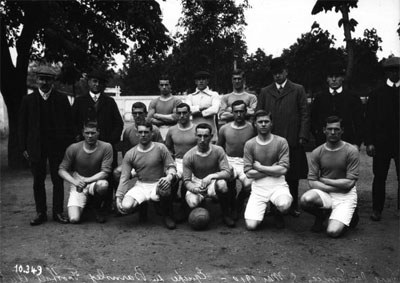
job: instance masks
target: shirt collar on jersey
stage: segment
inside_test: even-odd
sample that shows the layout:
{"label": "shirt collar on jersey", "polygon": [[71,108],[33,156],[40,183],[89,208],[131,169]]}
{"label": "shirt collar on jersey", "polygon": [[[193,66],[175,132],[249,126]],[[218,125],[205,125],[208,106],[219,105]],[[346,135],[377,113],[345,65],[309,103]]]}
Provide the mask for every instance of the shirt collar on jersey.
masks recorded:
{"label": "shirt collar on jersey", "polygon": [[196,94],[194,95],[201,93],[203,93],[209,96],[211,96],[211,91],[208,86],[204,89],[203,90],[199,90],[197,87],[195,92],[194,94]]}
{"label": "shirt collar on jersey", "polygon": [[329,91],[332,95],[335,90],[338,95],[339,94],[343,91],[343,87],[342,86],[338,88],[339,89],[333,90],[335,89],[329,88]]}
{"label": "shirt collar on jersey", "polygon": [[396,87],[400,87],[400,80],[395,83],[393,82],[388,78],[386,82],[386,83],[389,87],[393,87],[396,86]]}

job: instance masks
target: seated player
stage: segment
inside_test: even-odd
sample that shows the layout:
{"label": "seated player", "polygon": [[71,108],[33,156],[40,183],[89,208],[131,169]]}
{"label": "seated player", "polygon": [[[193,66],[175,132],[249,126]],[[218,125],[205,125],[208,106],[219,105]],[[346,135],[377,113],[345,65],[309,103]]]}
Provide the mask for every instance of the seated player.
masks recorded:
{"label": "seated player", "polygon": [[[116,204],[117,208],[121,214],[125,214],[133,212],[136,207],[142,203],[150,201],[160,202],[164,223],[168,229],[175,229],[176,225],[173,218],[171,186],[176,178],[176,167],[172,157],[165,145],[151,140],[152,132],[152,124],[148,122],[142,122],[137,128],[140,136],[139,140],[139,144],[127,152],[122,163],[122,172],[119,185],[116,194]],[[135,177],[139,179],[132,188],[128,188],[129,180]]]}
{"label": "seated player", "polygon": [[257,130],[257,136],[246,142],[244,150],[244,170],[248,178],[254,179],[251,186],[251,193],[245,211],[245,219],[247,230],[256,230],[262,222],[269,201],[275,206],[277,210],[275,218],[277,228],[285,228],[284,220],[282,215],[288,213],[293,199],[289,191],[288,185],[285,179],[285,175],[289,166],[289,148],[286,139],[271,133],[272,121],[271,114],[263,110],[260,110],[255,113],[255,126]]}
{"label": "seated player", "polygon": [[234,189],[236,185],[236,180],[241,181],[241,189],[239,189],[237,200],[235,206],[235,219],[241,211],[245,200],[250,194],[251,186],[251,181],[244,172],[243,165],[243,151],[245,143],[250,139],[255,136],[255,131],[253,125],[245,120],[247,112],[247,106],[243,100],[237,100],[232,103],[232,110],[234,121],[222,126],[219,131],[218,144],[224,148],[227,155],[229,164],[233,168],[234,178],[229,184]]}
{"label": "seated player", "polygon": [[193,209],[201,204],[206,197],[218,197],[222,210],[224,223],[229,227],[234,227],[235,223],[231,217],[230,197],[230,193],[228,189],[227,182],[231,177],[230,169],[225,152],[220,146],[211,144],[211,140],[213,136],[212,129],[210,125],[206,123],[200,123],[196,128],[196,133],[197,145],[187,152],[183,158],[183,180],[187,190],[186,197],[187,204]]}
{"label": "seated player", "polygon": [[100,205],[107,193],[109,188],[107,180],[106,180],[112,169],[113,152],[111,144],[98,140],[99,132],[97,122],[85,122],[82,133],[85,140],[70,145],[67,149],[63,160],[59,167],[59,176],[71,184],[70,193],[68,203],[68,214],[70,223],[80,223],[82,212],[89,198],[93,199],[95,207],[96,219],[100,224],[106,221],[102,213],[100,213]]}
{"label": "seated player", "polygon": [[[314,215],[316,218],[311,230],[315,232],[320,232],[324,230],[323,223],[326,217],[330,213],[329,221],[326,232],[330,236],[336,238],[343,234],[345,227],[351,226],[352,217],[357,205],[357,197],[356,184],[359,174],[359,153],[357,147],[341,140],[343,130],[340,117],[335,116],[331,116],[326,119],[326,125],[323,130],[326,136],[326,142],[312,151],[310,159],[310,165],[308,177],[309,183],[311,189],[302,195],[301,200],[301,207],[306,211]],[[354,226],[358,221],[358,215],[355,215]]]}

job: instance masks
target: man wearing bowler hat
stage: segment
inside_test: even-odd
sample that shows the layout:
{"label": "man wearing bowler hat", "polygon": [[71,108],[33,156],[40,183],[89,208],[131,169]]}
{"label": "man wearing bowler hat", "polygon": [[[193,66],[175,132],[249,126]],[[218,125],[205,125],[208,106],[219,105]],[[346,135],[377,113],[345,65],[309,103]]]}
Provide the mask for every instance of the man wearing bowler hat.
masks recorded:
{"label": "man wearing bowler hat", "polygon": [[219,110],[221,101],[218,93],[211,90],[208,86],[210,75],[207,71],[199,71],[194,76],[195,80],[196,88],[195,92],[188,95],[185,102],[190,106],[192,114],[193,123],[197,125],[201,123],[205,123],[209,124],[212,128],[213,137],[211,142],[216,143],[217,139],[217,129],[215,120]]}
{"label": "man wearing bowler hat", "polygon": [[[76,100],[73,106],[73,113],[76,137],[77,141],[82,140],[81,131],[85,122],[89,120],[93,121],[97,121],[99,132],[99,140],[112,144],[113,149],[113,161],[112,166],[113,170],[117,166],[118,158],[116,149],[116,145],[120,140],[123,128],[123,122],[117,105],[114,99],[104,94],[104,91],[107,78],[105,71],[98,69],[93,69],[87,76],[88,80],[89,92],[85,95],[76,98]],[[110,191],[110,197],[107,198],[108,203],[106,205],[110,206],[112,203],[111,189]],[[112,177],[109,178],[110,187],[115,187],[114,181]]]}
{"label": "man wearing bowler hat", "polygon": [[73,141],[73,129],[71,111],[67,96],[61,94],[54,90],[54,83],[57,73],[51,68],[47,66],[40,66],[35,70],[38,88],[32,93],[23,97],[20,111],[19,132],[19,140],[21,152],[30,165],[31,170],[33,177],[33,183],[34,197],[37,215],[30,223],[32,225],[38,225],[47,221],[47,212],[45,182],[47,171],[47,161],[49,162],[49,166],[51,178],[53,185],[53,219],[58,222],[63,224],[69,222],[63,215],[63,206],[64,192],[63,181],[58,175],[58,167],[62,160],[66,147]]}
{"label": "man wearing bowler hat", "polygon": [[292,82],[287,79],[288,73],[288,69],[284,61],[280,56],[271,60],[270,68],[275,82],[266,87],[262,88],[258,100],[257,110],[261,109],[271,113],[274,125],[271,133],[285,138],[289,145],[289,149],[290,167],[286,175],[286,180],[289,186],[290,192],[293,197],[292,206],[289,213],[293,216],[297,217],[300,213],[298,210],[298,191],[299,179],[307,177],[308,170],[308,166],[305,152],[303,147],[309,139],[309,118],[306,93],[303,86]]}
{"label": "man wearing bowler hat", "polygon": [[343,83],[345,79],[345,70],[342,64],[338,62],[335,62],[328,65],[327,72],[327,88],[317,94],[313,102],[311,110],[311,129],[316,141],[316,147],[326,142],[326,136],[323,131],[326,121],[326,117],[335,116],[341,117],[342,120],[341,125],[344,130],[342,137],[343,140],[358,147],[359,148],[362,142],[363,129],[364,123],[362,102],[359,97],[350,91],[343,87]]}
{"label": "man wearing bowler hat", "polygon": [[[373,157],[373,172],[374,176],[372,190],[373,212],[370,218],[374,221],[381,220],[381,214],[384,207],[386,179],[392,158],[395,162],[397,175],[399,179],[399,113],[400,61],[400,57],[392,57],[385,60],[383,63],[386,81],[369,95],[366,114],[366,133],[365,142],[367,154]],[[400,201],[399,194],[399,187],[397,184],[398,192],[398,210]]]}

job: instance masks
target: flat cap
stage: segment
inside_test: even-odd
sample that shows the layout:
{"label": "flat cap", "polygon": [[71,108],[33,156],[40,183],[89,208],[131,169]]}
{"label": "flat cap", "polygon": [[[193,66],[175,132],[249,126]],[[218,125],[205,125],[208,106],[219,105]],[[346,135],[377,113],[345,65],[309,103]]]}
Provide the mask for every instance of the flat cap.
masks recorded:
{"label": "flat cap", "polygon": [[282,57],[275,57],[277,58],[273,58],[270,63],[270,69],[273,75],[274,74],[279,73],[283,71],[283,70],[287,68],[286,62],[284,61]]}
{"label": "flat cap", "polygon": [[106,82],[107,80],[107,76],[106,72],[100,69],[94,69],[88,73],[87,76],[89,78],[95,78],[101,81]]}
{"label": "flat cap", "polygon": [[210,77],[210,73],[206,71],[199,71],[195,73],[194,77],[195,79],[204,78],[208,78]]}
{"label": "flat cap", "polygon": [[52,77],[55,78],[58,74],[58,73],[54,68],[44,65],[40,65],[42,66],[38,66],[34,71],[34,73],[38,76]]}
{"label": "flat cap", "polygon": [[399,68],[400,66],[400,57],[391,57],[383,61],[382,66],[385,68]]}

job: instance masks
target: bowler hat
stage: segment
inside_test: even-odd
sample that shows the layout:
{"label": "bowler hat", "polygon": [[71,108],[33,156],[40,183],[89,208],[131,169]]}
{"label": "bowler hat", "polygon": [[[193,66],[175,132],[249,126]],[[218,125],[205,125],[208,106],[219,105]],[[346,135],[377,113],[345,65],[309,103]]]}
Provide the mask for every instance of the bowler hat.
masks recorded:
{"label": "bowler hat", "polygon": [[197,79],[204,78],[208,78],[210,77],[210,73],[206,71],[199,71],[195,73],[194,78]]}
{"label": "bowler hat", "polygon": [[328,76],[331,75],[344,75],[346,71],[343,64],[339,62],[333,62],[329,64],[328,64],[326,73]]}
{"label": "bowler hat", "polygon": [[101,81],[106,82],[107,80],[107,75],[104,70],[98,69],[93,69],[92,71],[87,74],[87,76],[90,80],[90,78],[95,78]]}
{"label": "bowler hat", "polygon": [[274,74],[279,73],[283,71],[283,70],[287,68],[286,64],[282,57],[275,57],[277,58],[273,58],[270,63],[270,69],[273,75]]}
{"label": "bowler hat", "polygon": [[42,66],[38,66],[35,70],[34,73],[38,76],[46,77],[50,77],[54,78],[56,77],[58,73],[54,69],[50,67],[45,65],[40,65]]}
{"label": "bowler hat", "polygon": [[389,58],[384,60],[382,64],[383,67],[386,68],[399,68],[400,66],[400,57],[391,57]]}

